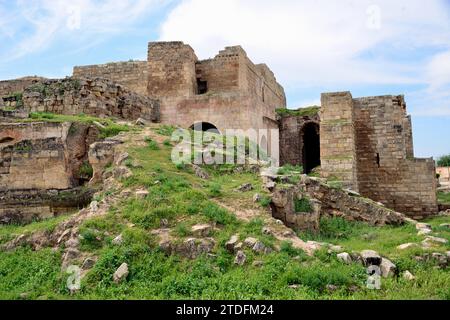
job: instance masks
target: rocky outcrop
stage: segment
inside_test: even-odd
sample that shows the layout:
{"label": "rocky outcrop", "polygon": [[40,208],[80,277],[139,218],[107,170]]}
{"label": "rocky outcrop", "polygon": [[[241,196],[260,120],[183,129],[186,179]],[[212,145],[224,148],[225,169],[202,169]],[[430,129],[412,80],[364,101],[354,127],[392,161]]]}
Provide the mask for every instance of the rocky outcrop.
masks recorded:
{"label": "rocky outcrop", "polygon": [[298,185],[299,190],[314,199],[320,201],[321,205],[321,214],[334,217],[342,217],[348,220],[355,221],[362,221],[374,226],[391,225],[399,225],[404,224],[407,220],[406,216],[387,208],[380,204],[369,199],[364,198],[353,192],[344,189],[334,188],[329,186],[319,179],[301,176],[301,181]]}
{"label": "rocky outcrop", "polygon": [[160,117],[159,110],[159,101],[136,93],[114,82],[104,79],[84,79],[66,78],[57,80],[43,80],[27,87],[23,93],[23,109],[32,112],[48,112],[72,115],[85,114],[100,117],[114,117],[131,120],[136,120],[140,118],[158,123]]}
{"label": "rocky outcrop", "polygon": [[46,218],[59,214],[65,208],[73,207],[77,208],[89,201],[88,197],[90,193],[77,188],[90,179],[90,169],[87,156],[89,145],[98,138],[99,132],[96,127],[88,124],[66,122],[62,123],[42,122],[32,123],[0,123],[0,219],[1,223],[20,222],[27,222],[37,218]]}

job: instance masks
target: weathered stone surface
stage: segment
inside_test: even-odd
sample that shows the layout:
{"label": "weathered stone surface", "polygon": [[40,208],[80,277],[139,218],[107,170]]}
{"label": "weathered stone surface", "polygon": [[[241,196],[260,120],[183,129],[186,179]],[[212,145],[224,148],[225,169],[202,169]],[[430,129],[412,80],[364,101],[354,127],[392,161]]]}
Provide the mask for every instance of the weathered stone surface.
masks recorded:
{"label": "weathered stone surface", "polygon": [[128,264],[124,263],[116,270],[116,271],[113,276],[113,281],[117,284],[123,281],[128,277],[129,273]]}
{"label": "weathered stone surface", "polygon": [[266,248],[266,247],[261,241],[257,241],[253,247],[252,248],[253,251],[257,253],[264,253]]}
{"label": "weathered stone surface", "polygon": [[428,235],[432,233],[432,230],[428,229],[422,229],[418,231],[418,234],[419,236]]}
{"label": "weathered stone surface", "polygon": [[209,235],[212,231],[212,226],[208,224],[201,224],[199,225],[195,225],[191,228],[192,234],[196,237],[204,237],[209,236]]}
{"label": "weathered stone surface", "polygon": [[88,270],[93,268],[97,260],[94,258],[89,257],[84,260],[84,261],[81,268],[83,270]]}
{"label": "weathered stone surface", "polygon": [[447,244],[448,242],[448,240],[447,239],[431,236],[427,236],[425,240],[421,243],[425,245],[430,244]]}
{"label": "weathered stone surface", "polygon": [[120,246],[122,245],[124,240],[123,239],[123,235],[121,234],[119,235],[115,238],[112,240],[112,244],[116,246]]}
{"label": "weathered stone surface", "polygon": [[419,230],[426,229],[432,230],[432,226],[430,224],[422,223],[417,223],[416,226],[416,230],[421,231]]}
{"label": "weathered stone surface", "polygon": [[352,263],[352,259],[350,255],[350,254],[346,253],[348,252],[342,252],[344,253],[337,254],[337,256],[338,260],[339,260],[345,263],[346,264],[350,264]]}
{"label": "weathered stone surface", "polygon": [[409,271],[408,270],[403,273],[403,278],[409,281],[411,281],[415,280],[415,276]]}
{"label": "weathered stone surface", "polygon": [[195,173],[198,177],[202,179],[207,180],[209,179],[209,175],[200,167],[196,165],[192,165],[192,167]]}
{"label": "weathered stone surface", "polygon": [[237,188],[237,191],[242,192],[247,192],[253,190],[253,185],[249,183],[245,183],[247,184],[244,184]]}
{"label": "weathered stone surface", "polygon": [[234,263],[237,265],[241,266],[245,264],[247,258],[244,252],[242,251],[238,251],[236,256],[235,259]]}
{"label": "weathered stone surface", "polygon": [[149,191],[145,190],[137,190],[135,194],[137,199],[144,199],[149,195]]}
{"label": "weathered stone surface", "polygon": [[401,245],[400,245],[396,248],[400,250],[405,250],[418,247],[418,244],[414,243],[406,243]]}
{"label": "weathered stone surface", "polygon": [[258,241],[258,239],[251,237],[249,237],[244,240],[244,245],[249,248],[253,248]]}
{"label": "weathered stone surface", "polygon": [[229,241],[225,244],[225,246],[228,252],[233,253],[235,251],[235,247],[238,243],[239,239],[239,235],[233,235]]}
{"label": "weathered stone surface", "polygon": [[120,167],[115,168],[113,174],[115,179],[125,179],[129,178],[133,175],[132,171],[128,168],[124,166],[120,166]]}
{"label": "weathered stone surface", "polygon": [[386,258],[382,258],[382,260],[380,266],[381,272],[383,277],[388,278],[386,277],[394,276],[395,274],[397,269],[396,265]]}
{"label": "weathered stone surface", "polygon": [[360,254],[362,261],[365,266],[369,266],[373,265],[380,266],[381,262],[382,264],[382,259],[380,255],[375,251],[371,250],[363,250]]}
{"label": "weathered stone surface", "polygon": [[261,195],[259,194],[255,194],[253,197],[253,201],[255,202],[259,202],[261,199]]}

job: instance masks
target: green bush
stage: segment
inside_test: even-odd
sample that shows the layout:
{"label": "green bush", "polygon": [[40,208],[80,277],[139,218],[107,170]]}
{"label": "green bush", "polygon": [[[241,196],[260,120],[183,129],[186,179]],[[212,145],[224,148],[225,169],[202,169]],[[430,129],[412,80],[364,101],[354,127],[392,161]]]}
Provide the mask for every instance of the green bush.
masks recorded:
{"label": "green bush", "polygon": [[295,199],[294,201],[295,211],[298,213],[309,213],[313,211],[313,209],[311,205],[310,200],[306,198],[301,198],[303,199]]}
{"label": "green bush", "polygon": [[445,155],[439,158],[437,162],[437,165],[441,167],[450,167],[450,153],[449,155]]}
{"label": "green bush", "polygon": [[88,180],[88,179],[92,178],[93,174],[93,168],[90,164],[89,162],[85,161],[80,167],[79,172],[79,176],[84,179]]}
{"label": "green bush", "polygon": [[222,188],[220,184],[216,183],[210,183],[208,189],[209,194],[213,197],[217,197],[221,195],[222,193]]}
{"label": "green bush", "polygon": [[224,225],[229,225],[234,224],[237,220],[235,215],[231,214],[226,210],[213,203],[208,203],[205,207],[201,213],[213,222]]}

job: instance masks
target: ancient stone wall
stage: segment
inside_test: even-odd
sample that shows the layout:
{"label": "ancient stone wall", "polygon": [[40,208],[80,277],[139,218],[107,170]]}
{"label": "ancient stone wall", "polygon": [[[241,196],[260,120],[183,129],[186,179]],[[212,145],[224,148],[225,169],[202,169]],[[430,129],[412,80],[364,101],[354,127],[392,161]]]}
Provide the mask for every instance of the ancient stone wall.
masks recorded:
{"label": "ancient stone wall", "polygon": [[0,81],[0,97],[4,97],[9,96],[13,94],[23,92],[25,88],[44,80],[46,79],[39,77],[23,77],[25,78],[16,79],[12,80]]}
{"label": "ancient stone wall", "polygon": [[354,99],[358,177],[359,190],[363,195],[380,202],[398,211],[407,213],[418,218],[437,212],[436,199],[436,185],[434,161],[430,159],[413,159],[411,120],[406,111],[406,106],[403,96],[381,96]]}
{"label": "ancient stone wall", "polygon": [[73,74],[74,78],[89,78],[93,79],[98,78],[108,79],[129,89],[130,90],[142,95],[147,95],[148,67],[147,61],[129,61],[127,62],[108,63],[106,64],[98,65],[80,66],[74,67]]}
{"label": "ancient stone wall", "polygon": [[115,117],[133,120],[140,118],[157,122],[159,119],[159,101],[136,93],[109,80],[103,79],[85,79],[67,78],[60,80],[47,80],[26,88],[23,94],[23,104],[25,109],[30,112],[50,112],[59,114],[76,115],[83,113],[89,115],[100,117]]}
{"label": "ancient stone wall", "polygon": [[150,42],[148,49],[148,95],[155,98],[170,97],[189,97],[197,94],[197,85],[195,64],[198,60],[193,50],[190,46],[180,42]]}
{"label": "ancient stone wall", "polygon": [[280,141],[280,162],[282,166],[288,164],[302,166],[304,165],[304,153],[309,150],[304,150],[304,140],[303,138],[305,125],[312,123],[319,125],[320,120],[318,114],[311,116],[302,116],[290,115],[279,117]]}
{"label": "ancient stone wall", "polygon": [[346,188],[350,188],[355,191],[358,191],[356,150],[356,137],[354,125],[354,110],[352,97],[349,91],[339,93],[328,93],[322,94],[322,106],[320,114],[321,121],[320,132],[320,153],[322,174],[326,178],[330,178],[334,177],[341,181]]}

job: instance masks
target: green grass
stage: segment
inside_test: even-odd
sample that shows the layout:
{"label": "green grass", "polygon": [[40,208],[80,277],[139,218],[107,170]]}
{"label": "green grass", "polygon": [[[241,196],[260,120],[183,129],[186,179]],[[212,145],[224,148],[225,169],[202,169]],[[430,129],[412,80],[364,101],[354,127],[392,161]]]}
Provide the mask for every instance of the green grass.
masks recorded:
{"label": "green grass", "polygon": [[320,110],[320,106],[310,106],[312,107],[300,108],[296,110],[295,110],[284,108],[282,108],[276,109],[277,114],[281,116],[312,116],[317,115]]}
{"label": "green grass", "polygon": [[309,213],[313,211],[313,209],[311,205],[310,200],[306,198],[301,198],[303,199],[295,199],[294,203],[295,211],[298,213]]}
{"label": "green grass", "polygon": [[450,193],[438,192],[438,202],[442,204],[445,204],[450,205]]}
{"label": "green grass", "polygon": [[94,122],[100,123],[103,127],[100,127],[100,138],[102,139],[110,137],[115,136],[121,132],[127,132],[132,130],[128,125],[123,125],[115,123],[113,119],[106,119],[89,116],[84,114],[74,115],[63,115],[45,112],[34,112],[29,114],[29,119],[22,120],[20,121],[31,122],[41,121],[50,122],[76,122],[88,124],[94,124]]}
{"label": "green grass", "polygon": [[[170,161],[170,148],[152,149],[146,146],[128,148],[129,157],[141,165],[131,168],[133,176],[122,181],[125,188],[144,188],[150,192],[144,200],[133,197],[123,200],[113,206],[108,214],[85,221],[80,227],[82,252],[97,255],[98,261],[82,281],[82,290],[71,296],[65,286],[68,275],[61,272],[61,252],[48,249],[38,251],[22,248],[12,252],[0,252],[0,299],[19,299],[22,293],[27,293],[29,299],[45,298],[56,299],[271,299],[450,299],[450,278],[448,269],[435,269],[433,265],[414,261],[414,255],[421,253],[421,249],[413,249],[400,252],[395,247],[406,242],[419,242],[424,238],[418,236],[414,226],[390,227],[372,227],[363,223],[334,218],[321,218],[321,231],[317,234],[300,233],[301,239],[323,241],[343,246],[347,252],[373,249],[393,260],[401,272],[409,270],[417,277],[415,282],[407,282],[400,278],[382,279],[382,290],[366,290],[366,269],[360,264],[345,265],[337,260],[335,255],[322,249],[312,257],[293,247],[290,242],[280,242],[271,235],[263,234],[262,230],[266,223],[262,216],[247,220],[238,220],[234,214],[219,204],[233,205],[243,209],[262,210],[261,206],[270,204],[270,196],[263,188],[259,174],[248,172],[234,173],[219,166],[203,166],[210,176],[208,181],[198,178],[188,166],[178,167]],[[200,223],[214,223],[215,228],[211,235],[216,243],[211,256],[204,255],[192,261],[177,255],[166,256],[158,247],[159,239],[150,232],[161,227],[163,220],[167,220],[173,237],[180,241],[191,236],[191,226]],[[264,256],[246,248],[247,262],[243,267],[234,265],[234,256],[225,250],[224,246],[233,234],[239,234],[241,241],[247,237],[256,237],[268,247],[281,249]],[[67,216],[24,226],[0,226],[0,243],[5,243],[15,235],[38,230],[51,230]],[[125,282],[116,285],[111,276],[124,261],[129,265],[130,274]],[[450,222],[449,217],[439,217],[429,220],[438,236],[450,239],[450,232],[438,225]],[[234,191],[243,183],[252,183],[254,192],[244,193]],[[122,246],[115,246],[110,242],[121,233],[124,240]],[[433,248],[432,252],[443,252],[450,249],[448,245]],[[252,198],[256,192],[262,196],[260,203],[254,203]],[[337,285],[337,291],[327,291],[327,285]],[[257,259],[264,264],[258,268],[252,265]]]}

